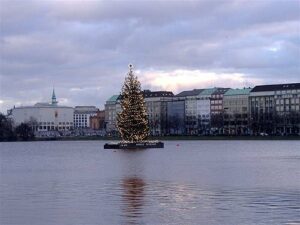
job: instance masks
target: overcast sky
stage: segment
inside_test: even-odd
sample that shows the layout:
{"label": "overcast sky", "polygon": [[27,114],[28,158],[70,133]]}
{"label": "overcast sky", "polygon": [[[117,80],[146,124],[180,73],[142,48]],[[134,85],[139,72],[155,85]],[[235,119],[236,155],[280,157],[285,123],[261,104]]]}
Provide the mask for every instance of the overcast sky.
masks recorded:
{"label": "overcast sky", "polygon": [[215,1],[211,0],[205,1],[137,1],[104,1],[38,0],[34,1],[20,0],[0,0],[1,35],[0,40],[1,65],[0,70],[0,111],[5,112],[10,107],[50,101],[53,86],[60,104],[72,106],[79,105],[94,105],[102,109],[106,100],[112,95],[119,93],[130,63],[132,63],[144,89],[173,91],[174,95],[183,90],[218,86],[239,88],[253,86],[260,84],[290,83],[300,81],[300,0],[293,0]]}

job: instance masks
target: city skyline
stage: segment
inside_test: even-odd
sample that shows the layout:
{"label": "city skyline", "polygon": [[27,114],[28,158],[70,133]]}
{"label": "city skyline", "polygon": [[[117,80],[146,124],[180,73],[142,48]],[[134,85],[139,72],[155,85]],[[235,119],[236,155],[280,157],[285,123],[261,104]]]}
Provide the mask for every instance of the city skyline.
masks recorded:
{"label": "city skyline", "polygon": [[122,1],[115,2],[103,1],[13,1],[0,2],[1,35],[0,42],[1,58],[0,81],[0,112],[4,112],[15,105],[29,105],[49,99],[54,85],[60,105],[91,105],[102,106],[111,95],[120,93],[125,76],[128,70],[127,65],[132,62],[144,89],[173,91],[175,93],[185,90],[197,88],[222,87],[239,88],[266,84],[291,83],[299,82],[300,66],[300,26],[300,1],[255,1],[250,3],[243,1]]}

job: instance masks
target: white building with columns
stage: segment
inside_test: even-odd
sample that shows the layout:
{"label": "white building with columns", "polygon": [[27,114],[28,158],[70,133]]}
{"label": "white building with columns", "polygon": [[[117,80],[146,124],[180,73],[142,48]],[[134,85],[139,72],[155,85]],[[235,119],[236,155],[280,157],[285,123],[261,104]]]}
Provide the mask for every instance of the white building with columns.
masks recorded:
{"label": "white building with columns", "polygon": [[69,130],[73,129],[73,120],[74,110],[72,107],[64,106],[59,106],[56,97],[53,89],[52,99],[51,103],[38,103],[32,106],[27,106],[15,107],[7,111],[10,118],[14,121],[14,125],[16,126],[22,123],[29,123],[33,127],[35,131],[40,131]]}

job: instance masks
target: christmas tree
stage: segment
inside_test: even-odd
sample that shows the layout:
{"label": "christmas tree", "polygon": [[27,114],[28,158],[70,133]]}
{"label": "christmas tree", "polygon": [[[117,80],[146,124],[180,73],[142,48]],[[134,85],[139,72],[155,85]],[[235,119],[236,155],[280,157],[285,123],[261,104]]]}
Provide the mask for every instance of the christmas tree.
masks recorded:
{"label": "christmas tree", "polygon": [[134,142],[132,143],[140,142],[146,140],[149,134],[148,117],[145,106],[143,95],[141,89],[141,85],[137,78],[133,72],[133,66],[129,64],[129,71],[126,78],[122,89],[121,98],[121,106],[122,110],[117,116],[117,127],[123,140],[123,141]]}

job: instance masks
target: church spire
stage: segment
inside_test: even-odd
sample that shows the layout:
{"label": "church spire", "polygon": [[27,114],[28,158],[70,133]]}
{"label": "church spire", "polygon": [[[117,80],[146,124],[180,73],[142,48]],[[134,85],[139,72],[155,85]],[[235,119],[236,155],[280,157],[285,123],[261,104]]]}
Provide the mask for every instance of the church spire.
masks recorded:
{"label": "church spire", "polygon": [[56,99],[55,91],[53,87],[52,100],[52,105],[57,105],[58,101]]}

